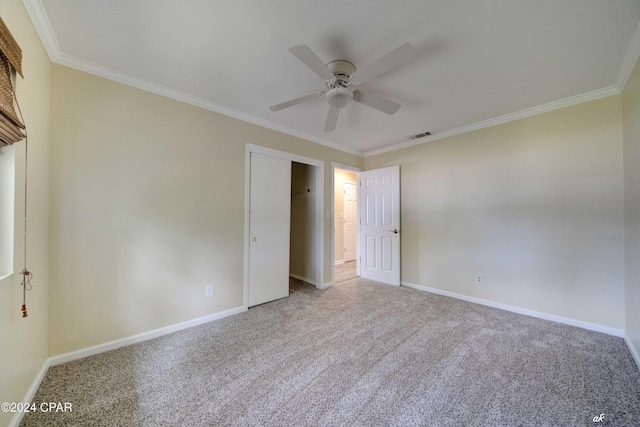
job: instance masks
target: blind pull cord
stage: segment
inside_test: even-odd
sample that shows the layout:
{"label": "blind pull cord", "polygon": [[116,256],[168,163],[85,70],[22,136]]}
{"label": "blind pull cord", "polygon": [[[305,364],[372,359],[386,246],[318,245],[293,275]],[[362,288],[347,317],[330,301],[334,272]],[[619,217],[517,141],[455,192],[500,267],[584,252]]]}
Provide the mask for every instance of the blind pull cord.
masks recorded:
{"label": "blind pull cord", "polygon": [[27,184],[28,176],[28,135],[24,118],[15,92],[15,88],[13,84],[11,84],[13,94],[20,118],[25,127],[24,131],[25,135],[25,158],[24,181],[24,264],[23,269],[20,273],[23,277],[20,285],[23,289],[23,302],[21,308],[23,318],[27,317],[26,296],[26,292],[32,290],[31,281],[33,277],[33,273],[27,270],[27,202],[28,188]]}

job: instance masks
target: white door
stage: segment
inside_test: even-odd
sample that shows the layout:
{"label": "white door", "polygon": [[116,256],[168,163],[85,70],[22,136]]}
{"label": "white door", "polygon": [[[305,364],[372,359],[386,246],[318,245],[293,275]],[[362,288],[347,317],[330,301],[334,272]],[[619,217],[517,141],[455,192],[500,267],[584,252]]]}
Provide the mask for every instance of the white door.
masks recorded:
{"label": "white door", "polygon": [[360,189],[359,193],[360,205],[360,273],[361,277],[398,286],[400,285],[400,180],[399,165],[363,172],[359,174]]}
{"label": "white door", "polygon": [[356,259],[357,226],[357,184],[345,182],[343,185],[343,220],[344,224],[343,228],[344,254],[344,261],[352,261]]}
{"label": "white door", "polygon": [[290,202],[291,182],[291,161],[251,152],[250,169],[249,260],[248,294],[249,307],[289,296],[289,291]]}

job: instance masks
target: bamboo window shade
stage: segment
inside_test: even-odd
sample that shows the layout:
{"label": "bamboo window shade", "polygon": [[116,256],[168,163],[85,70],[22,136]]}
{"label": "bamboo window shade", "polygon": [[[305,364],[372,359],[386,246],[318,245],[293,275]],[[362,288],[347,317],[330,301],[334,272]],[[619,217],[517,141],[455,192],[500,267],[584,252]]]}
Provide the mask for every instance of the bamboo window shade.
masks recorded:
{"label": "bamboo window shade", "polygon": [[16,72],[23,77],[21,64],[22,60],[22,51],[6,26],[1,17],[0,19],[0,147],[13,144],[25,138],[25,126],[18,117],[15,109],[14,88],[15,76]]}

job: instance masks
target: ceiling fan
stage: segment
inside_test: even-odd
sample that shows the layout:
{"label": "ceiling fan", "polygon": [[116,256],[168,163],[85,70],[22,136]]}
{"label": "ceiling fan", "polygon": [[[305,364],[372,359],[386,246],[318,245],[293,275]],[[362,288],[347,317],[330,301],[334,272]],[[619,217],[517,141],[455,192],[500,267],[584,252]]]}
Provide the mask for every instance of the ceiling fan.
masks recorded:
{"label": "ceiling fan", "polygon": [[325,81],[327,90],[315,92],[269,107],[270,111],[277,111],[315,99],[324,98],[329,105],[324,131],[329,132],[335,130],[340,110],[345,107],[353,101],[358,102],[390,115],[398,111],[401,105],[380,96],[363,92],[358,89],[352,90],[350,86],[357,86],[381,76],[416,59],[416,52],[411,44],[406,43],[389,52],[363,68],[357,70],[351,62],[344,60],[335,60],[325,65],[313,51],[306,45],[297,46],[289,49],[290,52]]}

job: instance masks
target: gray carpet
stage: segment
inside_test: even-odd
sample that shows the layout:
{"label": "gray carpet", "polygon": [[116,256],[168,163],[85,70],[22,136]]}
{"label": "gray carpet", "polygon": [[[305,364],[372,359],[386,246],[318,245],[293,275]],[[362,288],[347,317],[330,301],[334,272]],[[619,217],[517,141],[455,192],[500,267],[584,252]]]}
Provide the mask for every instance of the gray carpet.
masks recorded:
{"label": "gray carpet", "polygon": [[[406,288],[396,288],[356,278],[322,292],[294,280],[290,297],[250,309],[245,313],[141,343],[50,368],[35,397],[34,402],[72,402],[73,413],[27,413],[21,425],[98,426],[425,426],[590,426],[597,425],[640,426],[640,373],[622,339]],[[601,424],[592,420],[604,413]]]}

